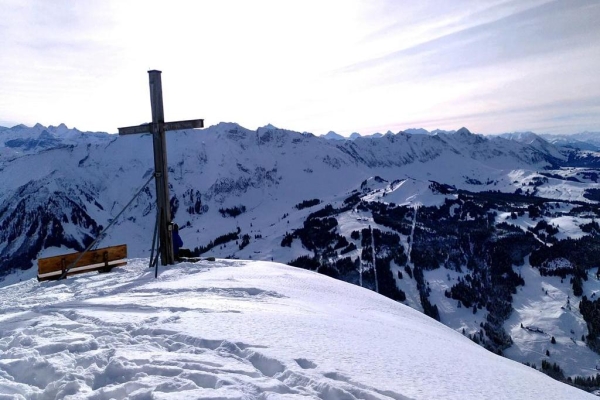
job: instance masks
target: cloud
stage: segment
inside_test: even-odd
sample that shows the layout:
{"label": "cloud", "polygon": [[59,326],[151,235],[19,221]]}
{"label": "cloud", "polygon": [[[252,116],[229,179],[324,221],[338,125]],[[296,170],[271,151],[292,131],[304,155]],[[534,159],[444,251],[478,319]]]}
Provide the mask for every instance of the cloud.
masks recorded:
{"label": "cloud", "polygon": [[[508,15],[489,22],[467,27],[421,43],[346,67],[340,72],[350,72],[385,66],[389,68],[409,73],[408,78],[413,78],[417,75],[428,78],[432,76],[461,69],[465,70],[504,63],[523,58],[538,57],[548,53],[554,53],[572,49],[576,47],[597,48],[597,40],[600,35],[600,3],[592,1],[579,1],[565,2],[559,1],[544,4]],[[403,76],[396,73],[395,78],[399,79]],[[600,55],[589,54],[597,59]]]}
{"label": "cloud", "polygon": [[[95,2],[59,0],[54,2],[4,0],[0,6],[0,120],[52,124],[63,122],[88,130],[116,131],[116,127],[149,120],[147,69],[162,69],[166,119],[206,118],[207,123],[230,120],[252,128],[271,122],[286,128],[324,133],[332,129],[344,134],[359,130],[366,134],[383,128],[448,123],[448,128],[464,125],[484,133],[539,125],[550,131],[553,120],[558,130],[566,129],[566,120],[574,130],[597,130],[600,119],[593,119],[594,105],[581,100],[600,98],[600,27],[600,3],[595,1],[509,0],[447,2],[440,0],[421,2],[392,0],[377,2],[356,1],[233,1],[211,2],[189,1],[117,1]],[[556,118],[567,110],[572,117]],[[560,110],[551,104],[564,104]],[[467,121],[454,124],[461,117]]]}
{"label": "cloud", "polygon": [[[336,75],[350,82],[355,82],[367,91],[374,92],[373,87],[382,86],[379,99],[370,106],[379,112],[379,126],[386,124],[400,128],[404,126],[445,127],[432,125],[436,123],[468,126],[472,129],[490,133],[505,130],[519,130],[525,127],[538,127],[546,130],[564,133],[566,129],[594,129],[600,121],[600,117],[593,119],[594,103],[600,96],[600,80],[594,70],[600,67],[600,26],[596,23],[600,18],[600,3],[589,1],[557,2],[546,1],[524,8],[515,8],[515,2],[506,2],[469,14],[444,16],[419,22],[420,26],[436,26],[441,33],[422,32],[422,41],[411,38],[409,47],[402,41],[404,30],[387,28],[387,32],[397,33],[397,42],[401,49],[359,62],[336,71]],[[571,125],[557,124],[552,130],[551,121],[557,121],[556,114],[565,115],[586,115],[577,126],[577,117],[569,118]],[[369,39],[375,42],[384,34],[380,32]],[[362,112],[369,113],[369,105],[365,104]],[[552,104],[562,104],[562,109],[558,109]],[[389,112],[381,113],[381,108],[387,108]],[[386,36],[385,41],[389,44],[392,40]]]}

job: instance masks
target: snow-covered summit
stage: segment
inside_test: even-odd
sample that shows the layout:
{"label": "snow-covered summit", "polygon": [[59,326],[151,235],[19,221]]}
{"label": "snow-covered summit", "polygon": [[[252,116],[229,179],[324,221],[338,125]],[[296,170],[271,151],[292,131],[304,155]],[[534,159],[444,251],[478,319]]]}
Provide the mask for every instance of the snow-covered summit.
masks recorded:
{"label": "snow-covered summit", "polygon": [[425,129],[421,128],[408,128],[410,129],[405,129],[404,132],[410,134],[421,134],[428,135],[431,133]]}
{"label": "snow-covered summit", "polygon": [[530,131],[526,131],[528,132],[519,132],[505,133],[497,136],[499,136],[509,140],[513,140],[524,143],[531,143],[535,141],[540,136]]}
{"label": "snow-covered summit", "polygon": [[328,140],[347,140],[347,138],[341,135],[340,135],[333,131],[329,131],[327,134],[320,136]]}
{"label": "snow-covered summit", "polygon": [[311,272],[274,263],[219,260],[214,262],[184,263],[161,269],[158,280],[147,267],[148,259],[140,259],[106,274],[87,274],[61,281],[39,283],[33,279],[2,288],[0,292],[2,335],[0,342],[0,393],[9,398],[48,399],[111,398],[193,398],[197,399],[232,398],[261,399],[269,398],[302,399],[483,399],[594,399],[592,395],[560,383],[533,369],[490,353],[460,334],[412,309],[370,291]]}
{"label": "snow-covered summit", "polygon": [[90,132],[82,132],[75,128],[69,128],[63,123],[57,126],[51,125],[47,127],[37,122],[33,127],[28,127],[24,125],[17,125],[11,128],[0,130],[0,149],[5,148],[8,154],[13,157],[29,154],[34,154],[40,151],[66,146],[72,146],[82,144],[88,144],[106,142],[114,139],[106,133]]}
{"label": "snow-covered summit", "polygon": [[543,138],[554,145],[569,148],[592,151],[600,151],[600,132],[584,132],[571,135],[541,135]]}
{"label": "snow-covered summit", "polygon": [[268,123],[268,124],[258,129],[263,128],[267,130],[273,130],[278,129],[278,128],[270,123]]}
{"label": "snow-covered summit", "polygon": [[446,134],[452,134],[456,132],[455,130],[448,130],[437,129],[430,131],[431,135]]}
{"label": "snow-covered summit", "polygon": [[522,143],[552,155],[553,157],[560,158],[561,154],[559,150],[551,143],[546,140],[540,136],[532,132],[513,132],[515,133],[510,133],[499,135],[499,137],[512,141]]}

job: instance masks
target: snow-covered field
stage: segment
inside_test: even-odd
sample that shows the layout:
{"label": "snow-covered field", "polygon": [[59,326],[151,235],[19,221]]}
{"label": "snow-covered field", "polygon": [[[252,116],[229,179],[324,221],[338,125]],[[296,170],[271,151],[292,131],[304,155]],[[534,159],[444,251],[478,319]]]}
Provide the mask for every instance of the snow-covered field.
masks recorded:
{"label": "snow-covered field", "polygon": [[528,367],[490,353],[456,332],[412,309],[367,290],[314,273],[274,263],[225,260],[184,263],[161,269],[158,280],[147,266],[148,260],[137,259],[109,274],[86,274],[60,281],[39,283],[32,279],[0,288],[0,398],[15,399],[243,399],[293,398],[348,399],[590,399],[594,396],[558,382]]}
{"label": "snow-covered field", "polygon": [[[599,371],[595,368],[600,365],[600,356],[588,348],[582,339],[587,333],[586,323],[579,310],[580,298],[575,296],[568,278],[563,280],[556,276],[541,276],[538,270],[526,262],[524,266],[515,267],[526,282],[525,286],[520,287],[514,297],[513,307],[514,311],[504,325],[513,340],[513,345],[504,351],[504,355],[510,359],[533,364],[539,368],[543,360],[553,363],[558,363],[564,371],[566,376],[595,376]],[[457,331],[472,335],[478,332],[485,321],[487,312],[483,310],[473,314],[471,308],[457,307],[457,301],[444,296],[444,291],[448,290],[463,274],[441,268],[431,271],[426,271],[425,275],[431,289],[430,301],[438,306],[442,322]],[[591,273],[584,285],[584,294],[589,298],[593,299],[600,294],[600,280]],[[555,337],[556,344],[551,343],[551,337]]]}
{"label": "snow-covered field", "polygon": [[[539,367],[542,359],[560,364],[566,375],[594,376],[599,371],[595,368],[600,366],[600,356],[588,348],[582,338],[588,332],[585,320],[579,311],[579,303],[581,298],[574,296],[569,278],[563,280],[557,276],[541,276],[538,270],[527,263],[518,270],[527,283],[524,287],[520,287],[514,297],[514,312],[504,325],[515,343],[505,352],[507,357],[524,362],[529,362]],[[589,278],[584,284],[584,295],[593,300],[600,294],[600,280],[593,274],[589,274]],[[556,343],[551,343],[551,337],[555,337]],[[551,356],[545,355],[547,350]]]}

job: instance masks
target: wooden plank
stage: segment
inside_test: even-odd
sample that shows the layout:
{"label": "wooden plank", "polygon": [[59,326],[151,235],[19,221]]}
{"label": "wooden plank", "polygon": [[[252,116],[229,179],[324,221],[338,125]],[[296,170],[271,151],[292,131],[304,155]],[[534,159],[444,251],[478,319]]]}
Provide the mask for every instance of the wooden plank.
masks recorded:
{"label": "wooden plank", "polygon": [[[95,264],[104,263],[104,253],[107,253],[107,260],[108,262],[125,259],[127,258],[127,245],[118,245],[110,247],[93,250],[83,255],[83,256],[73,268],[77,268]],[[41,275],[56,271],[62,271],[63,267],[63,258],[64,260],[64,267],[67,268],[77,259],[80,254],[78,252],[46,258],[38,259],[38,275]]]}
{"label": "wooden plank", "polygon": [[118,129],[119,135],[139,134],[146,133],[150,133],[151,131],[151,124],[142,124],[142,125],[119,128]]}
{"label": "wooden plank", "polygon": [[167,122],[163,124],[165,131],[180,130],[187,129],[204,128],[204,119],[196,119],[194,120],[187,120],[181,121]]}
{"label": "wooden plank", "polygon": [[[67,275],[69,276],[71,275],[96,271],[103,272],[107,272],[111,269],[115,267],[123,266],[128,263],[123,260],[116,260],[118,261],[109,262],[109,268],[107,271],[104,263],[98,264],[94,264],[87,266],[75,268],[70,269]],[[62,270],[37,275],[38,281],[57,279],[62,276]]]}

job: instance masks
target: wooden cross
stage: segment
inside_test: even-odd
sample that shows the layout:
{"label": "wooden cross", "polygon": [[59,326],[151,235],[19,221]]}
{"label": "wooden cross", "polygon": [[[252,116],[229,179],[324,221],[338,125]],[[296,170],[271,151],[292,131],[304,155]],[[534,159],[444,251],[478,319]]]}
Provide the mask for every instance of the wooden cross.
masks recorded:
{"label": "wooden cross", "polygon": [[172,130],[191,129],[204,127],[203,119],[169,122],[164,123],[164,114],[162,92],[161,71],[151,70],[149,74],[149,78],[152,118],[152,123],[122,128],[118,128],[119,135],[123,135],[147,133],[152,133],[153,139],[156,190],[157,200],[157,211],[158,247],[162,265],[172,265],[175,261],[172,239],[172,225],[170,211],[170,202],[168,180],[168,172],[166,146],[165,132]]}

